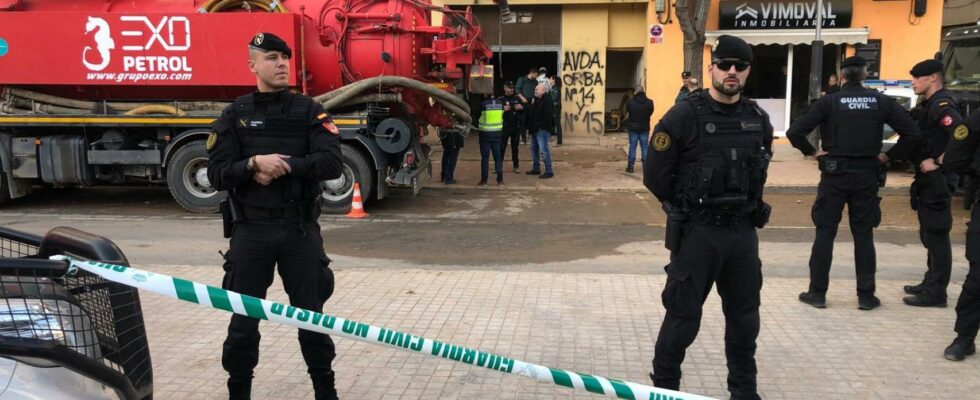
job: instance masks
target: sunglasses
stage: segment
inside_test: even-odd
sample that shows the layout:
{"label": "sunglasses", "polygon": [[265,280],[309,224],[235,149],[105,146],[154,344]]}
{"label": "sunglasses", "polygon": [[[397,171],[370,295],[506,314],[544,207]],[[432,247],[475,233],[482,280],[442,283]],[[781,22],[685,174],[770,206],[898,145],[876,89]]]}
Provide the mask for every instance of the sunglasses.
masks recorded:
{"label": "sunglasses", "polygon": [[746,61],[738,60],[719,60],[712,63],[719,68],[724,71],[729,71],[733,65],[737,72],[743,72],[750,67],[750,62]]}

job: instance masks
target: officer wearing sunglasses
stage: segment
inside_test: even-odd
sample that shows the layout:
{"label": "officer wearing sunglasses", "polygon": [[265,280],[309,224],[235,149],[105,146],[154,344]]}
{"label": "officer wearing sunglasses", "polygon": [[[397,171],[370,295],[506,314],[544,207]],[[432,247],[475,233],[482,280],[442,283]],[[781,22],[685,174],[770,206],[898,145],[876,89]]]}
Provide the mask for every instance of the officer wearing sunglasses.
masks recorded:
{"label": "officer wearing sunglasses", "polygon": [[688,96],[673,106],[654,128],[648,159],[644,167],[644,184],[661,202],[668,216],[665,243],[671,253],[662,299],[666,313],[657,341],[651,377],[656,387],[679,390],[682,364],[686,350],[697,336],[704,302],[713,285],[717,284],[726,320],[725,349],[729,367],[728,388],[734,399],[757,399],[755,349],[760,326],[759,311],[762,280],[757,231],[768,221],[770,208],[762,200],[774,131],[768,115],[753,101],[740,95],[751,70],[752,48],[738,37],[725,35],[718,38],[709,68],[710,82],[707,90]]}
{"label": "officer wearing sunglasses", "polygon": [[[891,97],[861,86],[867,75],[867,62],[859,56],[852,56],[842,61],[840,75],[845,82],[839,91],[825,95],[811,105],[803,115],[794,121],[787,132],[787,136],[793,145],[805,155],[817,157],[821,176],[817,196],[812,208],[812,217],[816,230],[809,265],[811,279],[808,291],[799,294],[799,300],[816,308],[825,308],[834,241],[845,203],[848,208],[851,233],[854,239],[858,305],[860,310],[872,310],[881,304],[875,293],[876,252],[874,247],[873,230],[881,221],[879,186],[885,186],[878,173],[889,159],[911,159],[923,136],[906,111]],[[881,134],[886,123],[899,133],[899,142],[886,153],[881,153],[882,145]],[[822,149],[815,149],[805,137],[818,126],[821,126]]]}

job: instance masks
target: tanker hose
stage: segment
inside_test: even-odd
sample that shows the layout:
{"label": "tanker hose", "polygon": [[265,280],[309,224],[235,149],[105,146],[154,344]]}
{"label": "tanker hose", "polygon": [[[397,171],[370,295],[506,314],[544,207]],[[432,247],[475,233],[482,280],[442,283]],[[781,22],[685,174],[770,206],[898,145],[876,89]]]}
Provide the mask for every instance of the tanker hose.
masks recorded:
{"label": "tanker hose", "polygon": [[401,93],[384,93],[382,94],[369,94],[356,97],[340,105],[340,107],[344,107],[357,104],[372,103],[398,103],[402,101]]}
{"label": "tanker hose", "polygon": [[268,12],[287,13],[288,11],[282,4],[281,0],[271,0],[273,1],[264,0],[209,0],[198,9],[198,13],[207,13],[227,11],[235,9],[245,9],[250,10],[254,7],[260,10]]}
{"label": "tanker hose", "polygon": [[186,112],[171,105],[151,104],[134,109],[126,112],[124,115],[130,116],[135,115],[158,114],[166,114],[180,116],[185,116]]}
{"label": "tanker hose", "polygon": [[362,92],[381,85],[388,85],[405,87],[423,92],[431,97],[459,120],[467,125],[473,124],[469,111],[469,106],[461,99],[449,93],[414,79],[397,76],[378,76],[359,81],[328,93],[315,97],[315,99],[330,98],[322,103],[324,108],[328,110],[335,108],[353,98]]}
{"label": "tanker hose", "polygon": [[27,114],[31,111],[20,109],[15,107],[11,104],[7,102],[0,102],[0,114]]}
{"label": "tanker hose", "polygon": [[8,103],[13,106],[23,109],[28,109],[35,113],[56,114],[73,114],[77,115],[86,114],[86,111],[72,108],[60,107],[60,106],[36,102],[26,99],[13,97],[13,98],[8,99]]}
{"label": "tanker hose", "polygon": [[[221,111],[230,103],[207,101],[179,102],[177,107],[171,104],[124,102],[98,102],[70,99],[7,86],[3,91],[3,97],[13,104],[28,104],[24,107],[30,108],[31,101],[39,103],[63,107],[67,109],[84,111],[84,113],[110,113],[110,110],[130,111],[149,106],[157,106],[170,107],[170,110],[177,108],[183,111]],[[164,113],[173,114],[173,111],[165,111]]]}

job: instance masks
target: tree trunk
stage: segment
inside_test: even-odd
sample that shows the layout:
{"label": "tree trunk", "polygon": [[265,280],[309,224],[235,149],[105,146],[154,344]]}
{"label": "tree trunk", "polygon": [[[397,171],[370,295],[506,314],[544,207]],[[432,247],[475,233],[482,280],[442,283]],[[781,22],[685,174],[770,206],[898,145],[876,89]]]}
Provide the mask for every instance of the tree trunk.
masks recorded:
{"label": "tree trunk", "polygon": [[691,72],[693,78],[697,78],[702,87],[708,88],[711,82],[705,82],[702,75],[704,69],[703,62],[703,52],[705,40],[705,29],[710,2],[710,0],[675,0],[675,10],[684,38],[684,70]]}

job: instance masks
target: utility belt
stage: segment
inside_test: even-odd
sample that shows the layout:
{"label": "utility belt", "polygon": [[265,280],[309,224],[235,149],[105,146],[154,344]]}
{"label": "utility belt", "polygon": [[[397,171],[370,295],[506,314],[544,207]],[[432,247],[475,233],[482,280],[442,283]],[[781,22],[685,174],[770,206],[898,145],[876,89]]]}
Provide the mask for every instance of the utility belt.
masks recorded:
{"label": "utility belt", "polygon": [[849,171],[862,171],[875,172],[879,171],[881,167],[878,159],[874,157],[864,158],[851,158],[843,157],[823,156],[818,159],[818,166],[820,171],[832,175],[843,174]]}
{"label": "utility belt", "polygon": [[663,203],[664,211],[668,216],[665,237],[665,247],[672,252],[679,251],[684,233],[684,224],[690,222],[703,225],[715,226],[730,229],[742,226],[747,224],[761,229],[768,223],[771,213],[771,205],[760,201],[758,206],[750,213],[746,215],[725,214],[711,209],[703,208],[688,211],[686,207],[682,208],[667,203]]}
{"label": "utility belt", "polygon": [[315,202],[289,206],[272,208],[255,207],[243,204],[242,209],[245,220],[264,219],[283,219],[298,218],[312,220],[319,217],[319,204]]}
{"label": "utility belt", "polygon": [[223,235],[226,239],[231,237],[236,226],[251,221],[286,220],[295,219],[301,222],[316,220],[320,215],[320,201],[315,201],[298,205],[273,208],[256,207],[243,204],[232,196],[228,196],[225,200],[220,201],[219,210],[222,215],[223,225]]}
{"label": "utility belt", "polygon": [[742,216],[738,215],[723,214],[704,209],[705,210],[692,211],[688,218],[693,222],[705,225],[709,225],[726,228],[732,228],[751,223],[750,222],[751,218],[747,215]]}

